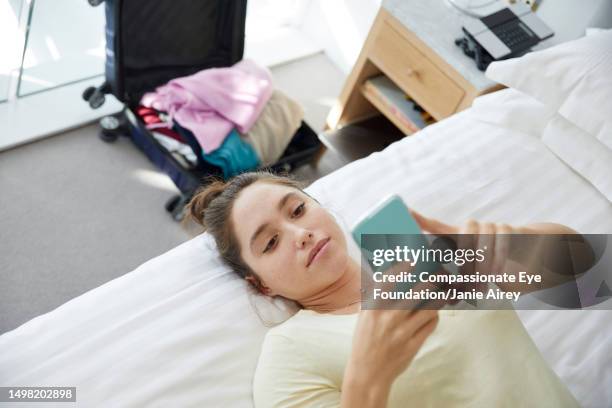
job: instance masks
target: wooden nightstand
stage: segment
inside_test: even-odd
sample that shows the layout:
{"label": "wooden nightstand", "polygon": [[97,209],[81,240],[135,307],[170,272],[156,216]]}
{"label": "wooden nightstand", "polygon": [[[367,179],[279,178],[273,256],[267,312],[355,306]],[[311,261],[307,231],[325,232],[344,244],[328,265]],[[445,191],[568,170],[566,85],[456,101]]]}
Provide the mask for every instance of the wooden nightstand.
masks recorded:
{"label": "wooden nightstand", "polygon": [[375,20],[356,63],[347,79],[338,101],[328,116],[327,127],[333,129],[382,113],[405,134],[413,133],[415,129],[405,126],[391,108],[370,92],[365,84],[366,80],[381,75],[388,77],[394,84],[436,120],[440,120],[470,106],[476,96],[501,88],[476,68],[474,61],[469,58],[454,44],[454,39],[462,35],[461,26],[467,17],[442,0],[423,1],[419,0],[385,0]]}

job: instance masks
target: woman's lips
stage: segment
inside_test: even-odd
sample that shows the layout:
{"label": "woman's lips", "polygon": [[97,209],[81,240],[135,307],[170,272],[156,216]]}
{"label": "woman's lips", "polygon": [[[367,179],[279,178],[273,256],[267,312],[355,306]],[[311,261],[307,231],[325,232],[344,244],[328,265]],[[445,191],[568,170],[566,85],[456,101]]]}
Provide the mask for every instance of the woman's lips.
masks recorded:
{"label": "woman's lips", "polygon": [[308,266],[312,265],[315,261],[321,257],[326,249],[331,238],[327,238],[323,240],[318,249],[310,261],[307,266]]}

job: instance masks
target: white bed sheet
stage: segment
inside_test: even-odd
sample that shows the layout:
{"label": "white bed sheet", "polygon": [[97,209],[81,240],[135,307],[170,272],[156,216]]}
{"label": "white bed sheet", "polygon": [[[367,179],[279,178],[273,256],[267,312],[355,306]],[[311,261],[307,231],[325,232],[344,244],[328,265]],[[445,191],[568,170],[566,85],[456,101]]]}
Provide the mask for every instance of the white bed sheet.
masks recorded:
{"label": "white bed sheet", "polygon": [[[134,271],[85,294],[11,332],[0,336],[0,386],[53,385],[77,386],[78,406],[247,406],[251,404],[250,384],[265,329],[254,313],[244,284],[220,263],[209,235],[204,234],[154,259]],[[508,99],[524,97],[501,92],[478,102],[474,108],[456,115],[335,172],[309,186],[308,191],[342,218],[346,228],[387,193],[399,193],[410,207],[450,223],[463,222],[467,217],[516,224],[538,221],[562,222],[584,233],[612,233],[612,205],[604,196],[555,157],[529,129],[539,129],[538,117],[531,117],[532,123],[524,123],[516,113],[519,126],[513,126],[512,109],[523,104],[507,104]],[[612,392],[603,386],[612,383],[612,311],[527,311],[519,314],[544,356],[582,404],[588,407],[612,406]],[[506,104],[506,117],[493,120],[486,110],[498,112]],[[288,315],[280,309],[276,317]]]}

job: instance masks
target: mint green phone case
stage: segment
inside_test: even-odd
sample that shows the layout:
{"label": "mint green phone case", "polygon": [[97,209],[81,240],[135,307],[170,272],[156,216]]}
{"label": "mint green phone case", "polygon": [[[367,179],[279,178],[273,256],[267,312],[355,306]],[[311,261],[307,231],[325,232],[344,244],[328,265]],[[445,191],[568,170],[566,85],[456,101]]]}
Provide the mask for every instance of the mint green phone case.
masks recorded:
{"label": "mint green phone case", "polygon": [[[392,195],[380,204],[368,215],[358,223],[352,232],[353,238],[359,246],[363,256],[368,263],[372,271],[376,270],[385,271],[396,262],[386,262],[376,267],[372,262],[374,258],[374,250],[378,249],[387,250],[393,250],[397,247],[417,249],[421,248],[425,249],[429,248],[429,242],[419,226],[400,197],[396,195]],[[362,245],[362,234],[377,234],[373,236],[369,236],[366,242]],[[420,262],[419,268],[436,266],[433,264],[427,264]]]}
{"label": "mint green phone case", "polygon": [[357,244],[361,247],[361,234],[422,234],[421,229],[410,213],[407,207],[399,196],[392,195],[375,208],[372,212],[359,222],[352,231],[353,237]]}

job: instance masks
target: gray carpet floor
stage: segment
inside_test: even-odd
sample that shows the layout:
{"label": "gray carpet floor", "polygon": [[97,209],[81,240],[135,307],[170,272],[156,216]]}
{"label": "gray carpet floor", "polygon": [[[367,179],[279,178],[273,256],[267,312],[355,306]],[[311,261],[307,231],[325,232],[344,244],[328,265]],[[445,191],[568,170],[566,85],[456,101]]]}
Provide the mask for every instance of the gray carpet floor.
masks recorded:
{"label": "gray carpet floor", "polygon": [[[0,333],[8,331],[39,315],[50,311],[67,301],[83,293],[132,270],[142,263],[191,238],[195,232],[173,221],[163,208],[165,201],[177,192],[170,179],[158,171],[128,139],[122,138],[111,145],[98,140],[98,124],[93,124],[0,153]],[[305,111],[305,119],[317,130],[322,129],[331,103],[339,93],[345,77],[322,53],[317,55],[275,67],[272,71],[276,86],[301,103]],[[332,171],[341,165],[331,154],[326,153],[316,166],[304,166],[296,172],[298,177],[308,183]]]}

